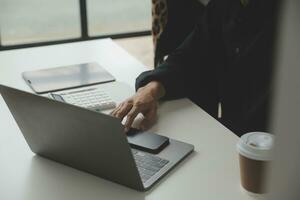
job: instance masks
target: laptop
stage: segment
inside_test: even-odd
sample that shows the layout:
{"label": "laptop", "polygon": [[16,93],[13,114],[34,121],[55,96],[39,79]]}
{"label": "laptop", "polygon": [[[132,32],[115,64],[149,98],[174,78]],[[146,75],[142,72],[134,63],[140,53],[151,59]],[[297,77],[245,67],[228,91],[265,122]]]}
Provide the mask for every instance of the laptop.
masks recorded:
{"label": "laptop", "polygon": [[27,143],[32,151],[38,155],[77,169],[111,181],[131,188],[140,191],[144,191],[148,190],[179,163],[192,153],[194,148],[193,145],[169,138],[169,143],[162,151],[157,154],[153,154],[136,149],[130,147],[126,135],[123,131],[123,126],[121,120],[102,113],[80,107],[22,91],[12,88],[6,86],[0,85],[0,92],[19,127]]}

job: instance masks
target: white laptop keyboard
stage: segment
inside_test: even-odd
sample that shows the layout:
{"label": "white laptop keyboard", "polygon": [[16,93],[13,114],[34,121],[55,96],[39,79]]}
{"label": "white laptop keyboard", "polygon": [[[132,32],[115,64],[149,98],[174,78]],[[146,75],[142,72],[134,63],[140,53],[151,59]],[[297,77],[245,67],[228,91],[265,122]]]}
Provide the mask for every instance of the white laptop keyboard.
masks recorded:
{"label": "white laptop keyboard", "polygon": [[63,93],[59,93],[59,94],[55,93],[51,93],[51,96],[56,100],[61,101],[81,107],[97,111],[101,111],[115,108],[116,106],[116,102],[114,102],[110,96],[102,90],[97,88],[91,88],[87,89],[79,90]]}

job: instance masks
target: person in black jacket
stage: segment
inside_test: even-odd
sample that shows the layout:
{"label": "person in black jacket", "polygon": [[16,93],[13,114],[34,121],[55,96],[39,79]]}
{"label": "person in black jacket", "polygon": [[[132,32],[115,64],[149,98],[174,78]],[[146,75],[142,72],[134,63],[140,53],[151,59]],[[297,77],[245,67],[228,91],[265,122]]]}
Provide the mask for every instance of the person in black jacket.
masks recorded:
{"label": "person in black jacket", "polygon": [[[195,29],[186,39],[181,46],[168,56],[167,60],[155,69],[141,74],[136,81],[136,94],[119,105],[111,114],[122,119],[127,116],[125,124],[126,130],[130,128],[138,113],[142,113],[145,117],[140,125],[140,129],[148,129],[155,121],[158,100],[169,100],[187,97],[234,132],[238,136],[250,131],[267,131],[272,70],[273,29],[273,15],[274,7],[271,0],[212,0],[205,9],[205,14],[199,20]],[[221,102],[222,112],[222,118],[218,117],[218,106]]]}

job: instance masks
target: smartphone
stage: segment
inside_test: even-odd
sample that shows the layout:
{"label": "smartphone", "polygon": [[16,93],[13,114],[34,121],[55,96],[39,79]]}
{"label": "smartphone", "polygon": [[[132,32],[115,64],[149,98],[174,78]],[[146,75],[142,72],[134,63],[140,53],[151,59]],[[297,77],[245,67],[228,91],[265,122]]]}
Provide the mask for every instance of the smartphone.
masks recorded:
{"label": "smartphone", "polygon": [[144,151],[149,153],[156,154],[157,154],[163,150],[169,143],[169,138],[164,136],[159,135],[154,133],[142,131],[140,130],[131,128],[128,132],[127,134],[127,138],[129,143],[132,148]]}

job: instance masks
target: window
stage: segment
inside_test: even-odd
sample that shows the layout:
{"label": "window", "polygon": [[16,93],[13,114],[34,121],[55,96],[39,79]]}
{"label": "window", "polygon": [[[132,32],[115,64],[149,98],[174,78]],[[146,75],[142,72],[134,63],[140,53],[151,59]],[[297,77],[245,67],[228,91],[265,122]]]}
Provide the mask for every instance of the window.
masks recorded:
{"label": "window", "polygon": [[89,34],[91,36],[107,35],[141,31],[150,30],[151,20],[151,0],[92,0],[88,0],[87,3],[88,10]]}
{"label": "window", "polygon": [[80,28],[80,23],[79,6],[78,1],[70,0],[0,0],[0,33],[2,45],[10,45],[41,42],[74,38],[79,38],[81,33]]}
{"label": "window", "polygon": [[[78,40],[88,39],[82,37],[81,32],[82,28],[81,21],[80,0],[0,0],[0,47],[4,46],[54,41],[61,41],[73,39]],[[109,36],[119,34],[124,34],[149,31],[151,24],[151,0],[85,0],[81,0],[81,2],[86,2],[88,23],[88,37],[94,37]]]}

